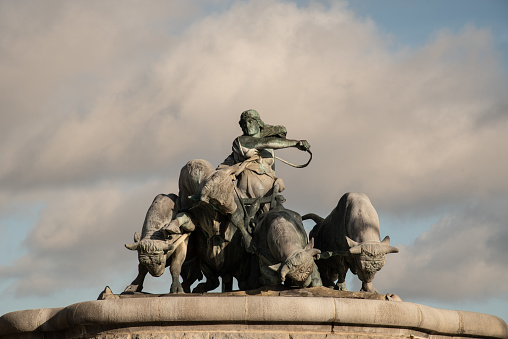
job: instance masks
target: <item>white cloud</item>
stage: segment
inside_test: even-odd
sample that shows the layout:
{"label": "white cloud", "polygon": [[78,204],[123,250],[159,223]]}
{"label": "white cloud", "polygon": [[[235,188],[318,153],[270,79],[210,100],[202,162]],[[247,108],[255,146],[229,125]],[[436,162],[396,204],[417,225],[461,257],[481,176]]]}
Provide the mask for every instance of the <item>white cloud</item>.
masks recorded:
{"label": "white cloud", "polygon": [[[161,187],[177,187],[176,182],[157,180],[126,189],[123,183],[103,183],[91,188],[70,189],[44,193],[48,207],[41,211],[37,225],[28,235],[23,244],[30,250],[10,265],[0,268],[0,274],[4,279],[14,278],[18,279],[8,288],[19,296],[47,295],[66,288],[82,288],[92,284],[98,284],[99,288],[116,275],[120,275],[123,270],[136,268],[136,256],[132,254],[122,245],[132,241],[133,233],[141,231],[145,214],[153,198],[159,193],[169,193]],[[125,281],[126,285],[131,281]]]}
{"label": "white cloud", "polygon": [[433,300],[442,302],[459,301],[465,299],[478,301],[488,297],[508,298],[508,287],[502,283],[508,279],[508,270],[506,241],[508,237],[506,222],[508,215],[506,209],[507,199],[472,202],[461,210],[448,215],[432,226],[430,230],[420,235],[411,246],[401,246],[399,254],[388,255],[387,264],[376,279],[377,287],[397,294],[404,298]]}

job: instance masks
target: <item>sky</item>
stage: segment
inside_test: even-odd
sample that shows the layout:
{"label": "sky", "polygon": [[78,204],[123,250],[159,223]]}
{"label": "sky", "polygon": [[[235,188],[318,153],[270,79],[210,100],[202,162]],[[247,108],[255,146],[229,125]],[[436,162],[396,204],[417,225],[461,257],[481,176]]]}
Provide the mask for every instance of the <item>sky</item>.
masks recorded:
{"label": "sky", "polygon": [[[373,281],[379,293],[395,293],[404,300],[433,307],[487,313],[508,320],[508,156],[508,2],[491,0],[405,1],[392,0],[324,1],[255,0],[247,1],[2,1],[0,8],[0,314],[23,309],[60,307],[97,298],[106,285],[119,294],[137,274],[137,254],[123,248],[141,228],[146,211],[158,193],[177,193],[178,171],[188,160],[201,158],[217,165],[231,153],[231,143],[241,132],[238,122],[242,110],[257,109],[265,123],[286,126],[289,138],[309,140],[314,159],[306,169],[296,169],[277,162],[277,175],[285,180],[286,207],[303,214],[311,212],[327,216],[345,192],[362,192],[369,196],[380,217],[381,238],[388,234],[400,253],[388,255],[386,264]],[[168,293],[172,277],[167,273],[158,278],[147,277],[145,292]],[[305,163],[307,154],[294,149],[280,150],[275,154],[294,163]],[[350,290],[360,290],[361,284],[350,272],[347,281]]]}

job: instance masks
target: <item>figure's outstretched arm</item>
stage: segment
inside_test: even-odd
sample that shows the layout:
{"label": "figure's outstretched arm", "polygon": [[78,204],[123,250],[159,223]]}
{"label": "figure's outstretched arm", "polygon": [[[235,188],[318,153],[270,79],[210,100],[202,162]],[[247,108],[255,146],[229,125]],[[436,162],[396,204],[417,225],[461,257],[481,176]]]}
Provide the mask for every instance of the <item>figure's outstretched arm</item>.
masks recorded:
{"label": "figure's outstretched arm", "polygon": [[280,149],[292,147],[295,147],[301,150],[306,151],[310,148],[310,144],[305,140],[297,140],[289,139],[274,137],[258,138],[246,136],[242,136],[240,141],[243,146],[248,148],[261,150],[262,149]]}

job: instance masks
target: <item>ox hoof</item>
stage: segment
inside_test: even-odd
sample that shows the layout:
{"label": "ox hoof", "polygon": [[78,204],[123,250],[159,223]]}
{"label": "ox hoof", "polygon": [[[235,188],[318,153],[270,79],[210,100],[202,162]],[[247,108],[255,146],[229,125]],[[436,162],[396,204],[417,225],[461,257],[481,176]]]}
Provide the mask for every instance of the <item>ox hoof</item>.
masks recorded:
{"label": "ox hoof", "polygon": [[361,292],[366,292],[376,294],[378,294],[377,290],[376,290],[371,282],[362,282],[362,287],[360,291]]}
{"label": "ox hoof", "polygon": [[174,284],[172,284],[170,289],[170,293],[185,293],[183,287],[179,284],[172,285]]}
{"label": "ox hoof", "polygon": [[346,285],[345,281],[344,283],[337,283],[334,288],[335,289],[341,291],[348,291]]}
{"label": "ox hoof", "polygon": [[360,291],[360,292],[364,292],[376,294],[379,294],[376,289],[372,288],[373,289],[363,289],[363,287]]}
{"label": "ox hoof", "polygon": [[197,284],[199,285],[195,287],[192,291],[192,293],[205,293],[210,290],[210,289],[206,287],[206,285],[199,286],[202,284]]}
{"label": "ox hoof", "polygon": [[203,293],[213,290],[219,286],[219,284],[208,285],[207,283],[200,283],[193,289],[192,293]]}
{"label": "ox hoof", "polygon": [[205,291],[205,289],[201,282],[200,284],[197,285],[192,291],[192,293],[204,293]]}

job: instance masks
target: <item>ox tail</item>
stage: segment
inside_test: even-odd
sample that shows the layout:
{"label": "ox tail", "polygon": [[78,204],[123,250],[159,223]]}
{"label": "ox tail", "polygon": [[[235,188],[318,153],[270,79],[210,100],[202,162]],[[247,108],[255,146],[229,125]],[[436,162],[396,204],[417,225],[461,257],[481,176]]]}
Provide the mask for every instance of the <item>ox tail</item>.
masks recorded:
{"label": "ox tail", "polygon": [[316,214],[312,213],[309,213],[302,216],[302,220],[306,220],[310,219],[314,221],[317,225],[318,224],[322,223],[325,219],[321,217]]}

